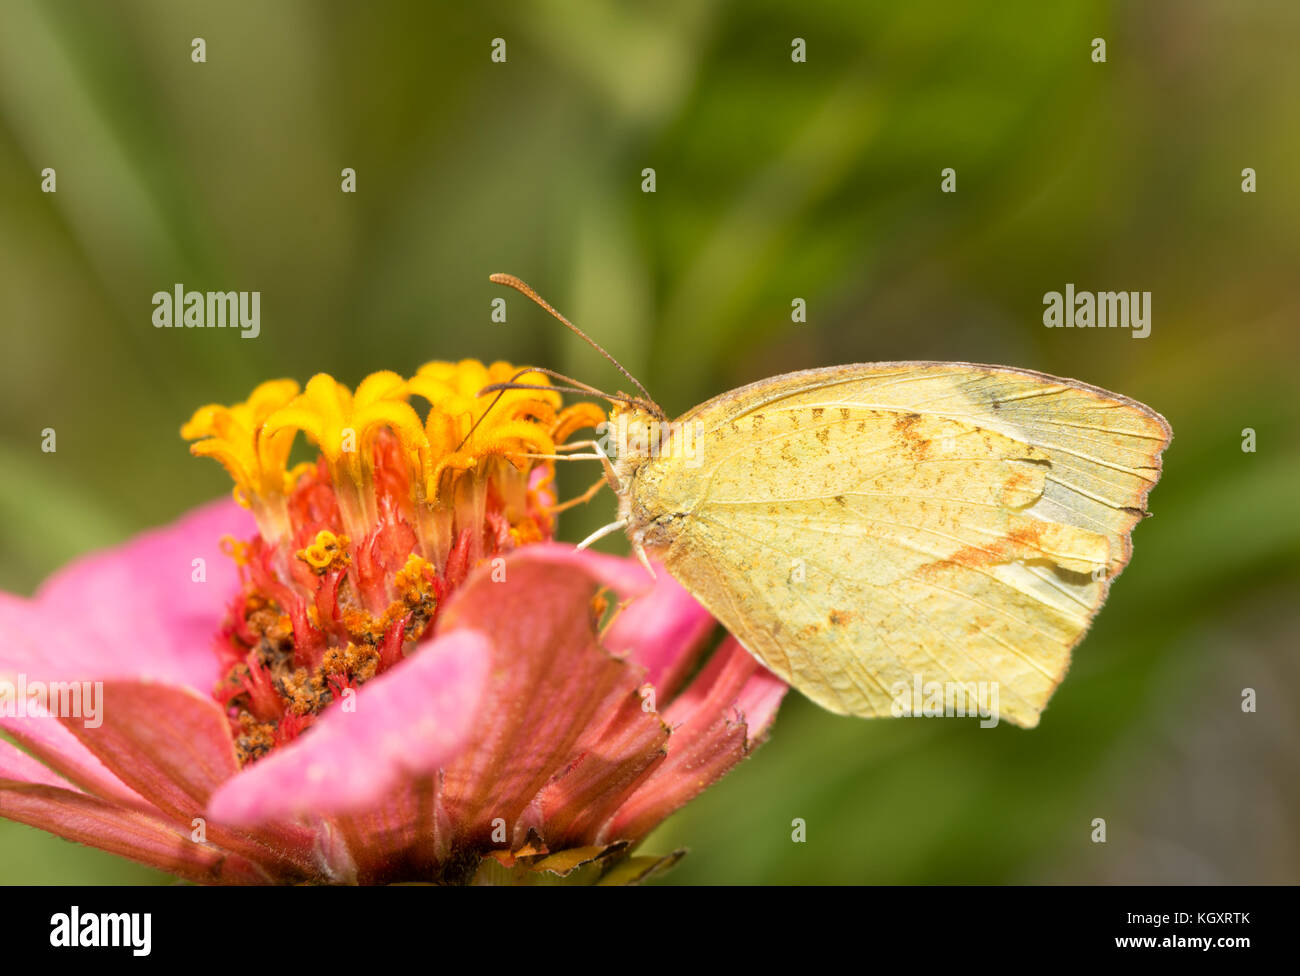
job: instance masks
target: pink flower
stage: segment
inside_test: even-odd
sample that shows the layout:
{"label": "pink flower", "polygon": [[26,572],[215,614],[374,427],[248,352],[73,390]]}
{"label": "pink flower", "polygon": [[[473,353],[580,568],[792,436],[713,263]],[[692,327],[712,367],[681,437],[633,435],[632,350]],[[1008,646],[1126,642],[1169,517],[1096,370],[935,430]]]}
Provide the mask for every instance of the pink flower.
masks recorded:
{"label": "pink flower", "polygon": [[[212,883],[520,882],[552,872],[578,881],[633,881],[674,860],[628,856],[652,828],[735,765],[767,733],[786,688],[733,640],[725,640],[693,678],[714,622],[665,572],[652,581],[638,564],[550,542],[549,466],[516,459],[562,440],[576,417],[529,402],[486,423],[429,386],[385,380],[348,395],[340,426],[374,420],[356,466],[309,411],[326,386],[264,385],[246,405],[201,410],[186,429],[236,474],[238,497],[257,519],[230,502],[213,503],[111,551],[81,559],[54,576],[29,600],[0,593],[0,726],[20,747],[0,740],[0,815],[196,880]],[[288,443],[276,437],[291,425],[309,431],[322,459],[287,473]],[[426,368],[439,382],[482,387],[484,376],[462,363],[451,371]],[[433,394],[428,422],[410,424],[403,407],[408,393]],[[476,419],[478,440],[462,440]]]}

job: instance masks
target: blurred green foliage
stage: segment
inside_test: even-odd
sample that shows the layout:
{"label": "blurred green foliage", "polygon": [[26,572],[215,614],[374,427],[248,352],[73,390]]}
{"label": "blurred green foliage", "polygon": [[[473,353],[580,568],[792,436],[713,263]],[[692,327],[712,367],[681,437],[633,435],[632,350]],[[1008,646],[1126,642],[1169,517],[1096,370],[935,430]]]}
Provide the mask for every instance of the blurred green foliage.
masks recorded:
{"label": "blurred green foliage", "polygon": [[[229,489],[217,465],[189,459],[177,429],[199,403],[239,401],[261,379],[329,371],[350,384],[380,367],[409,372],[429,358],[511,358],[616,386],[608,365],[515,295],[505,325],[489,322],[493,270],[520,274],[624,361],[671,413],[777,371],[841,362],[927,358],[1006,363],[1079,378],[1152,404],[1176,431],[1134,558],[1037,731],[979,730],[974,722],[861,721],[831,717],[792,693],[767,746],[665,826],[648,847],[693,849],[667,882],[1298,881],[1295,688],[1297,679],[1297,325],[1300,8],[1287,0],[1235,4],[1204,0],[866,4],[680,1],[646,5],[574,0],[513,4],[5,0],[0,23],[0,587],[25,594],[70,556],[123,539]],[[0,881],[142,882],[158,874],[0,821]],[[150,296],[178,281],[193,289],[261,290],[262,336],[152,328]],[[1065,286],[1153,292],[1153,334],[1043,328],[1041,297]],[[570,540],[608,519],[613,500],[605,494],[563,524]],[[57,169],[58,193],[39,193],[42,168]],[[790,323],[792,298],[807,299],[808,324]],[[1259,713],[1241,713],[1242,688],[1258,690]],[[39,451],[42,428],[58,430],[57,454]],[[342,168],[356,168],[358,193],[340,193]],[[1095,817],[1108,820],[1108,844],[1089,842]],[[942,168],[957,170],[957,193],[939,193]],[[792,38],[807,39],[808,63],[791,62]],[[1242,168],[1258,171],[1258,193],[1241,192]],[[490,62],[492,38],[507,40],[507,63]],[[191,38],[207,40],[207,63],[191,62]],[[657,193],[641,193],[642,168],[656,168]],[[595,475],[566,471],[566,496]],[[1107,63],[1091,61],[1093,37],[1107,39]],[[793,818],[807,821],[807,843],[790,842]],[[1258,452],[1241,451],[1244,427],[1257,430]]]}

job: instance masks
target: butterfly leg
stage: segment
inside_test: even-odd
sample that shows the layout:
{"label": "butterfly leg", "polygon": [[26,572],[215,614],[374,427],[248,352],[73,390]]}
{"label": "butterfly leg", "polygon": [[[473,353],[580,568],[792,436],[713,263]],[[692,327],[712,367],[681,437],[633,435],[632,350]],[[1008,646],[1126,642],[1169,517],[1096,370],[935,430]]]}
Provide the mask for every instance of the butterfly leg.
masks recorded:
{"label": "butterfly leg", "polygon": [[627,524],[626,520],[618,520],[618,521],[608,524],[597,530],[590,535],[575,547],[580,550],[585,549],[598,540],[617,531],[624,529]]}
{"label": "butterfly leg", "polygon": [[[626,528],[627,524],[626,520],[620,520],[602,527],[578,544],[576,548],[580,550],[588,548],[591,544],[608,535]],[[657,579],[657,575],[649,561],[644,549],[637,541],[631,540],[632,547],[639,561],[653,579]]]}
{"label": "butterfly leg", "polygon": [[556,514],[589,501],[607,484],[606,478],[602,476],[582,494],[562,503],[556,505],[547,510],[552,514]]}
{"label": "butterfly leg", "polygon": [[[559,450],[566,448],[591,448],[594,452],[594,458],[601,461],[606,483],[618,494],[622,487],[607,453],[598,441],[590,440],[570,443],[557,448]],[[578,455],[574,457],[593,458],[593,455]]]}
{"label": "butterfly leg", "polygon": [[632,547],[636,556],[641,564],[649,574],[652,580],[657,580],[657,574],[652,566],[644,549],[640,542],[632,540]]}

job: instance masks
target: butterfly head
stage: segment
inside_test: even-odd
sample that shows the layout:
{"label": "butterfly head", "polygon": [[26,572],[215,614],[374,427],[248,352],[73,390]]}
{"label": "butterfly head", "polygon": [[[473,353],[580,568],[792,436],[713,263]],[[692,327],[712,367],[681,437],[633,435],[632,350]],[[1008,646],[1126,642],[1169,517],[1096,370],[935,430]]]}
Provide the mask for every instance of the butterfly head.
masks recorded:
{"label": "butterfly head", "polygon": [[637,553],[662,551],[670,546],[685,515],[667,496],[676,494],[666,490],[665,478],[683,462],[688,466],[696,451],[692,428],[685,432],[680,424],[667,421],[662,411],[653,404],[632,403],[615,405],[603,430],[613,462],[613,471],[618,482],[619,516]]}

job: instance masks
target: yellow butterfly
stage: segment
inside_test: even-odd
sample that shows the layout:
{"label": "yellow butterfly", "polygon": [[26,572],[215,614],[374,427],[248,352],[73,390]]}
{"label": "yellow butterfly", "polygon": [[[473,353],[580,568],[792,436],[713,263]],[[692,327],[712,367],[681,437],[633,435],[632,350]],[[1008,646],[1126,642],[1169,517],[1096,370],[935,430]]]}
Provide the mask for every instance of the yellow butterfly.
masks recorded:
{"label": "yellow butterfly", "polygon": [[1083,637],[1131,553],[1130,531],[1143,516],[1172,432],[1164,417],[1136,401],[1089,385],[1028,370],[966,363],[897,362],[839,366],[781,375],[722,394],[670,423],[649,397],[625,398],[611,413],[606,440],[616,446],[611,471],[619,497],[619,520],[601,532],[624,528],[636,553],[657,559],[757,658],[788,683],[832,712],[868,717],[899,714],[899,695],[924,681],[971,689],[992,682],[1001,717],[1031,728],[1068,668],[1071,650]]}

